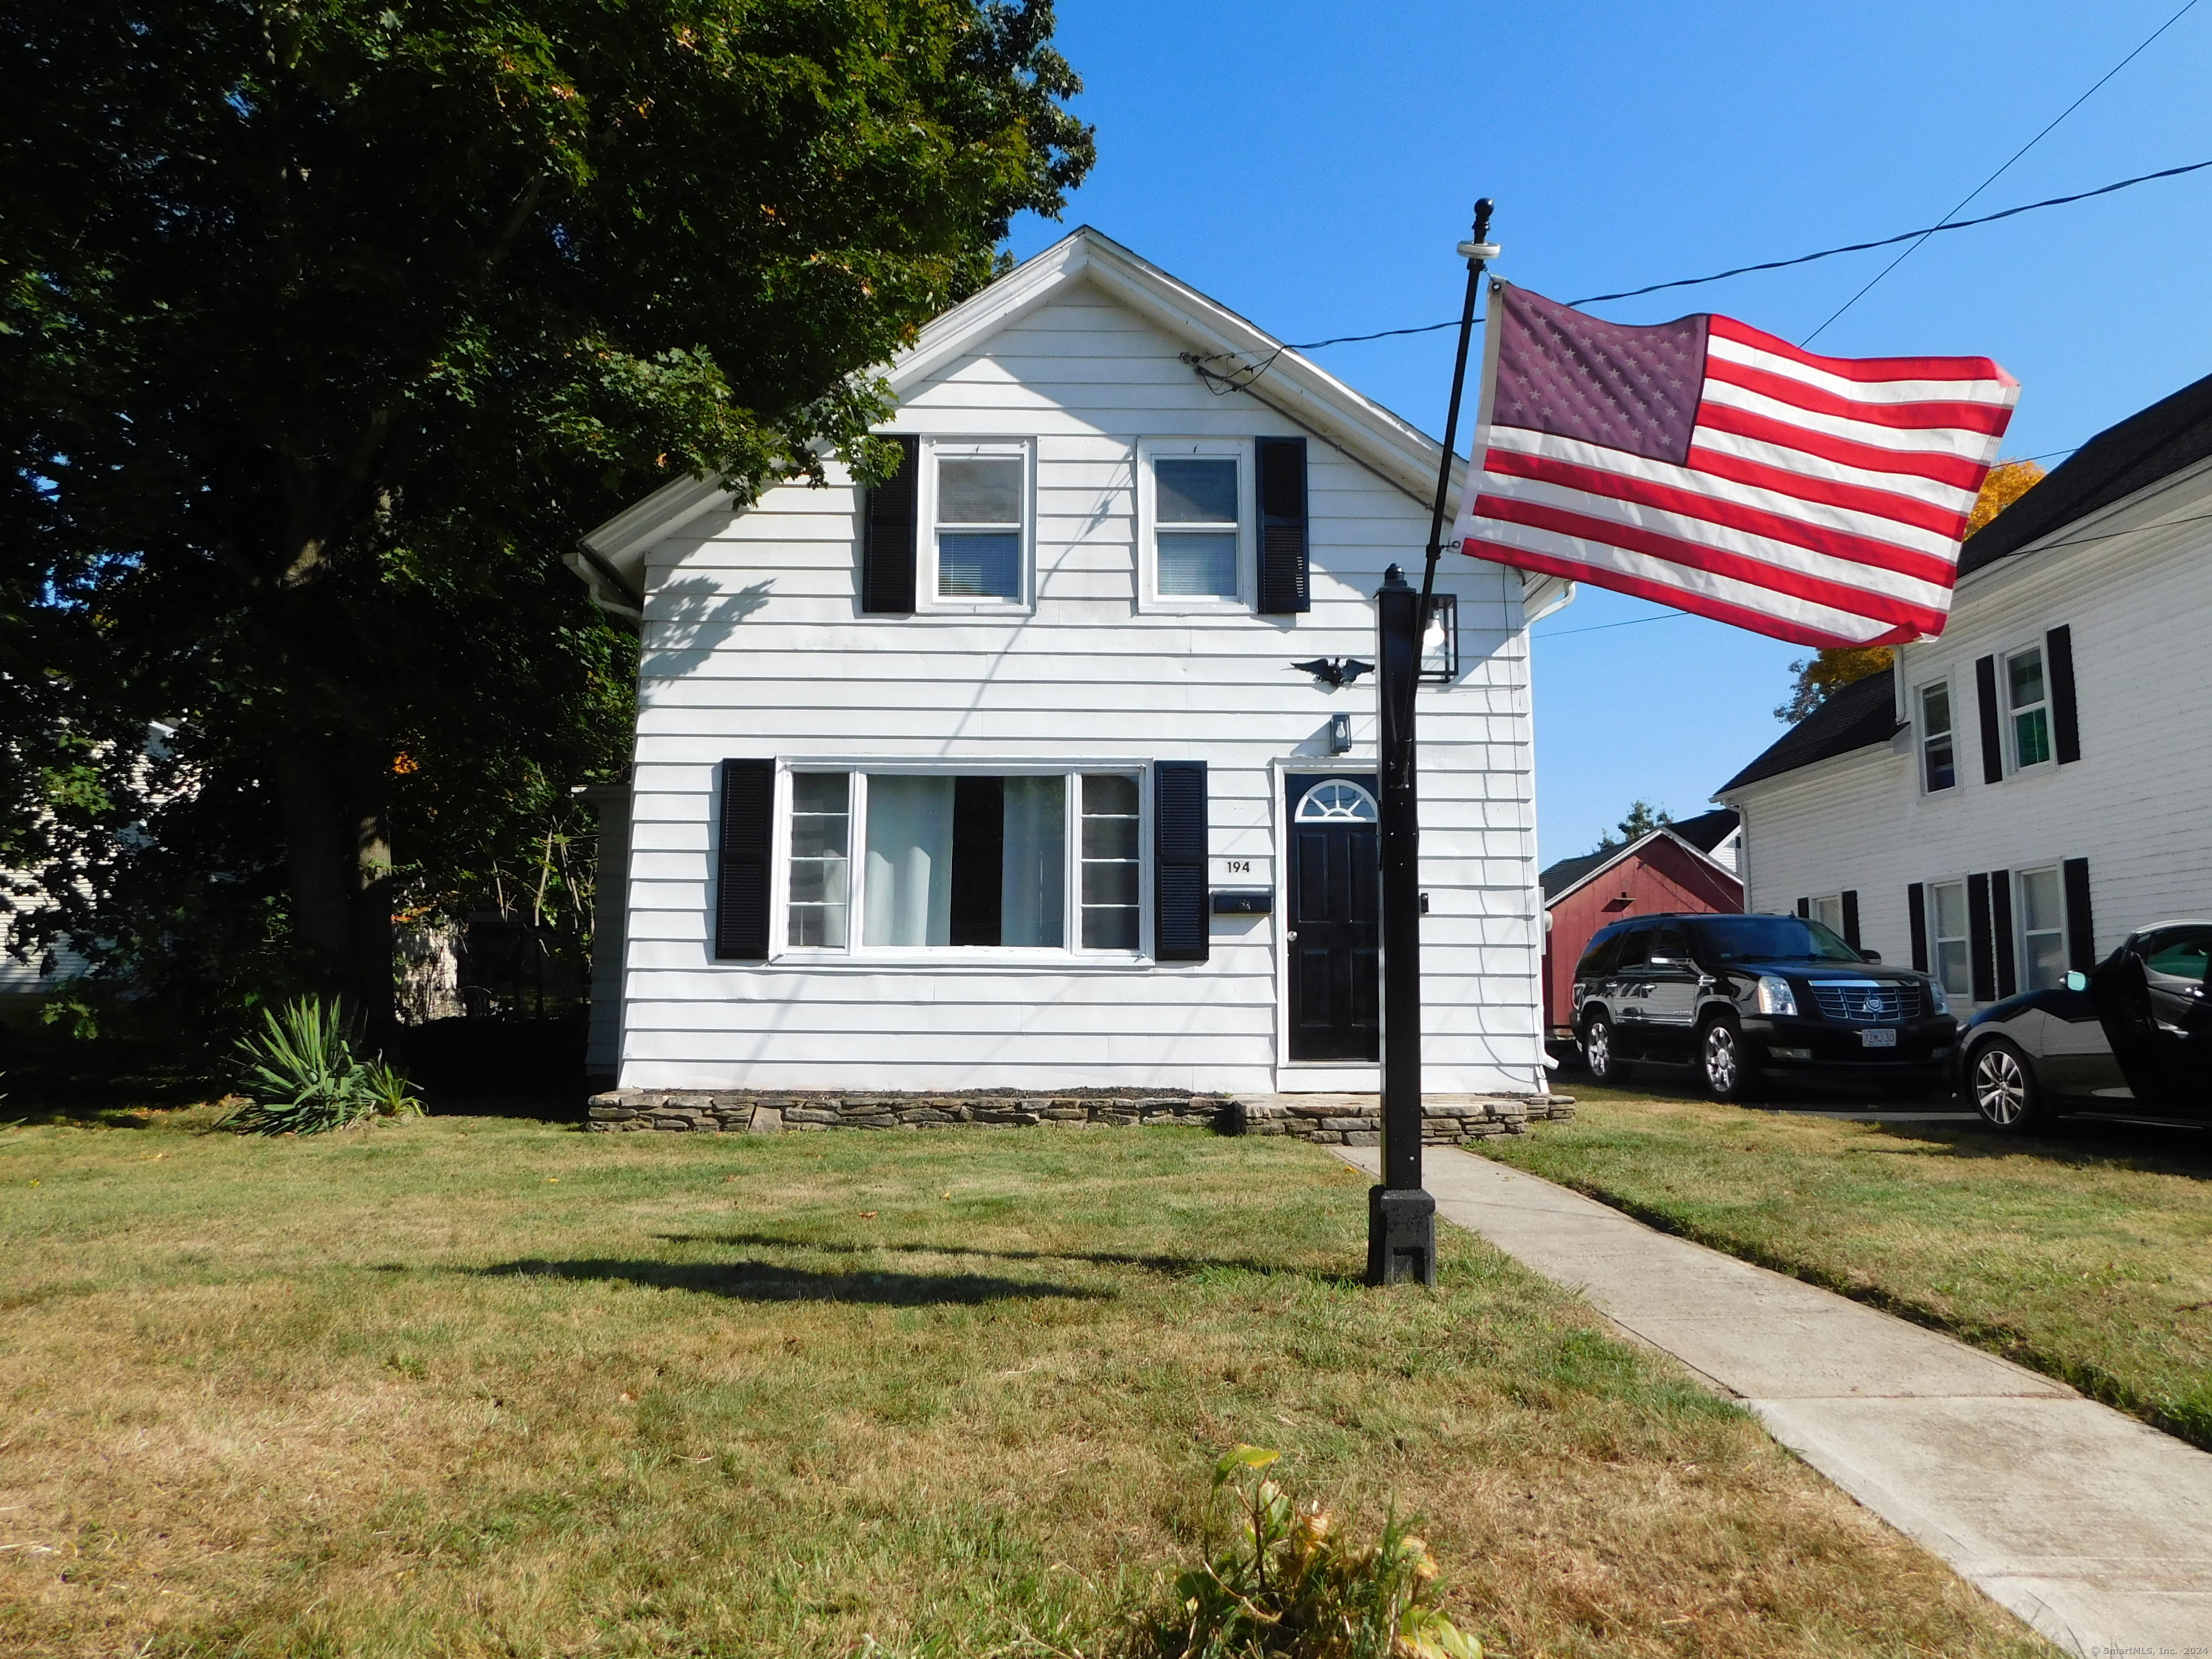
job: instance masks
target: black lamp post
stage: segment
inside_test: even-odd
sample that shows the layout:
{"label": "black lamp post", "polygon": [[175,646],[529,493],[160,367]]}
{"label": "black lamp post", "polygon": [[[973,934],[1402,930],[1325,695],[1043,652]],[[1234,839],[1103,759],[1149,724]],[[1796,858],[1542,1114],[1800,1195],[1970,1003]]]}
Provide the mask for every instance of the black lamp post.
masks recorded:
{"label": "black lamp post", "polygon": [[1492,203],[1485,198],[1475,207],[1473,239],[1458,249],[1468,258],[1468,281],[1422,587],[1416,593],[1394,563],[1377,593],[1383,1030],[1380,1183],[1370,1188],[1367,1284],[1379,1285],[1415,1280],[1433,1287],[1436,1273],[1434,1199],[1423,1188],[1419,837],[1415,737],[1416,701],[1421,643],[1432,598],[1473,323],[1484,266],[1498,251],[1486,241]]}

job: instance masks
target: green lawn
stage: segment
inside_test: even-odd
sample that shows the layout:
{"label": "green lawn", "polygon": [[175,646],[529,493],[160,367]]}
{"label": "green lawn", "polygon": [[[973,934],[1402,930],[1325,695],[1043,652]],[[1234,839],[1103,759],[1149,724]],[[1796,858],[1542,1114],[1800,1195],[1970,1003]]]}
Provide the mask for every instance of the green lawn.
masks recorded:
{"label": "green lawn", "polygon": [[1467,1236],[1447,1229],[1440,1290],[1367,1292],[1346,1277],[1363,1255],[1364,1179],[1312,1147],[1170,1130],[960,1130],[898,1134],[591,1136],[529,1121],[452,1117],[309,1140],[238,1140],[192,1110],[0,1130],[0,1650],[13,1656],[1103,1654],[1118,1615],[1194,1549],[1211,1460],[1237,1440],[1281,1449],[1285,1479],[1374,1526],[1391,1504],[1421,1516],[1461,1623],[1506,1656],[2045,1655],[2015,1624],[1774,1447],[1741,1413],[1605,1334],[1587,1310]]}
{"label": "green lawn", "polygon": [[2200,1444],[2212,1448],[2212,1148],[2199,1135],[2113,1127],[2016,1141],[1962,1127],[1848,1123],[1579,1085],[1576,1120],[1513,1141],[1485,1143],[1485,1152],[1698,1241],[1901,1313],[2050,1374]]}

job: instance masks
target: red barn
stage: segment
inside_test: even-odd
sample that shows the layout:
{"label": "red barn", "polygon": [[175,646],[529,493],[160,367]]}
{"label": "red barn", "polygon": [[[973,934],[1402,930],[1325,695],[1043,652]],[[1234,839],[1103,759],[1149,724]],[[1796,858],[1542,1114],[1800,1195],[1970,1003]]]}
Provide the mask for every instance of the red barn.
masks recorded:
{"label": "red barn", "polygon": [[1574,969],[1594,933],[1613,922],[1640,913],[1738,913],[1743,908],[1743,884],[1735,867],[1740,840],[1738,813],[1724,809],[1655,830],[1631,843],[1556,863],[1541,872],[1547,913],[1542,972],[1547,1036],[1553,1041],[1572,1040],[1571,1003]]}

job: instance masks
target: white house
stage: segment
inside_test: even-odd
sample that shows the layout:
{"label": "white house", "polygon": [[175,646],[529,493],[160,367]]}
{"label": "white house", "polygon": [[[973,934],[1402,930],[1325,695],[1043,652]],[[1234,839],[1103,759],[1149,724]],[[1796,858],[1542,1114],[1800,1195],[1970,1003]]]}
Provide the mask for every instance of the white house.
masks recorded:
{"label": "white house", "polygon": [[[1114,1086],[1266,1091],[1375,1089],[1378,1017],[1373,675],[1334,690],[1300,663],[1374,657],[1374,592],[1394,562],[1419,580],[1440,447],[1238,317],[1091,229],[1079,230],[933,323],[890,369],[904,465],[872,493],[833,466],[828,488],[779,485],[742,511],[713,483],[679,480],[591,533],[571,562],[605,607],[642,617],[639,726],[628,796],[603,801],[607,848],[592,1068],[628,1087],[949,1089]],[[1452,556],[1420,704],[1426,1084],[1436,1091],[1540,1091],[1539,935],[1526,627],[1571,589]]]}
{"label": "white house", "polygon": [[1893,671],[1845,688],[1726,784],[1715,796],[1741,812],[1747,909],[1816,915],[1852,940],[1941,975],[1956,1006],[1984,1003],[2089,967],[2133,930],[2161,919],[2212,915],[2212,746],[2203,736],[2212,677],[2212,377],[2203,379],[2100,434],[1965,544],[1952,617],[1942,638],[1899,648]]}

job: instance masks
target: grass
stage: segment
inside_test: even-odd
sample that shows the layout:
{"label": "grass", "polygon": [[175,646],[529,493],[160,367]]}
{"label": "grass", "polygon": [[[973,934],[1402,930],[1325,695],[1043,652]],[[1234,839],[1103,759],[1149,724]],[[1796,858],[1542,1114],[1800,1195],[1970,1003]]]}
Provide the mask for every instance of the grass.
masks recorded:
{"label": "grass", "polygon": [[239,1139],[187,1109],[0,1131],[0,1650],[16,1656],[1010,1655],[1108,1651],[1121,1613],[1195,1552],[1210,1460],[1238,1440],[1279,1448],[1285,1479],[1376,1528],[1392,1507],[1419,1516],[1448,1577],[1452,1615],[1507,1656],[2025,1656],[2049,1651],[1929,1558],[1880,1526],[1664,1361],[1614,1341],[1582,1305],[1449,1228],[1439,1290],[1367,1292],[1345,1276],[1363,1256],[1364,1179],[1312,1147],[1167,1130],[957,1130],[902,1135],[595,1136],[516,1120],[443,1118],[301,1140]]}
{"label": "grass", "polygon": [[1576,1121],[1516,1141],[1485,1144],[1491,1154],[1695,1240],[1886,1308],[2049,1374],[2197,1443],[2212,1449],[2212,1149],[2198,1133],[2112,1126],[2017,1141],[1959,1126],[1857,1123],[1771,1113],[1577,1084]]}

